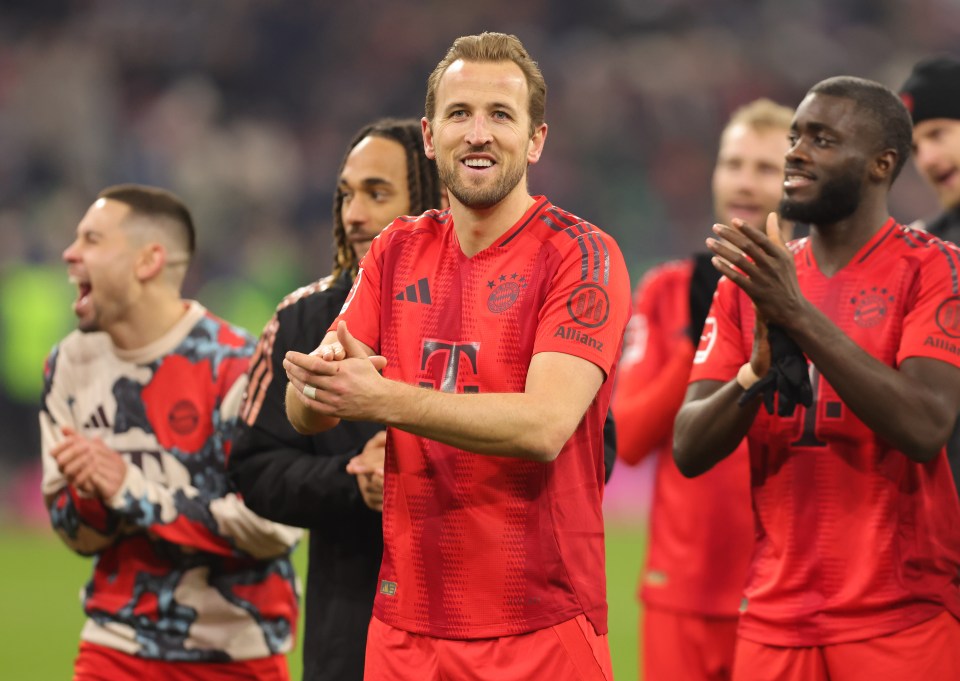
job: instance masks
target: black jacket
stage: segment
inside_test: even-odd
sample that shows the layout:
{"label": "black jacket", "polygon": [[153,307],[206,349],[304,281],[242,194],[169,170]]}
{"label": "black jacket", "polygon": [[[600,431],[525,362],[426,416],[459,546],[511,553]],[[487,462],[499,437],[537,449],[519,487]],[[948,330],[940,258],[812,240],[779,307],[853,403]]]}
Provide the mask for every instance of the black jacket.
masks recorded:
{"label": "black jacket", "polygon": [[365,644],[382,552],[381,515],[366,507],[354,477],[344,471],[347,463],[381,427],[375,424],[343,422],[332,430],[313,436],[300,436],[287,421],[284,402],[287,379],[281,363],[287,350],[310,352],[320,343],[333,319],[338,315],[352,282],[346,274],[324,289],[315,284],[310,292],[277,311],[275,339],[270,357],[256,357],[250,375],[257,377],[259,362],[272,364],[272,377],[253,427],[244,426],[235,442],[229,463],[230,478],[250,508],[268,519],[309,529],[309,548],[305,603],[305,629],[302,640],[304,679],[308,681],[361,681]]}

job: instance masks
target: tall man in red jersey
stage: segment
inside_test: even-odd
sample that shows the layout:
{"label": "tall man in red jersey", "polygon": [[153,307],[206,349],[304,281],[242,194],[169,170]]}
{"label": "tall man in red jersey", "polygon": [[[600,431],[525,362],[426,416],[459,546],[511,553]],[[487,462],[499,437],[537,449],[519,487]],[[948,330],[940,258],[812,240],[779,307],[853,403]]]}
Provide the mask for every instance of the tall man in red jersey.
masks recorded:
{"label": "tall man in red jersey", "polygon": [[288,353],[287,413],[299,432],[314,432],[331,426],[344,417],[388,424],[384,510],[384,556],[367,646],[367,679],[608,679],[612,676],[607,640],[602,513],[603,425],[629,310],[629,280],[617,243],[599,229],[527,191],[527,166],[539,160],[548,131],[544,120],[545,84],[538,68],[515,36],[487,33],[459,38],[429,78],[423,129],[426,154],[437,161],[451,209],[397,220],[374,240],[341,314],[322,345],[310,355]]}
{"label": "tall man in red jersey", "polygon": [[[633,315],[614,397],[614,409],[618,425],[619,457],[633,466],[653,453],[657,459],[646,568],[639,588],[643,607],[640,641],[644,681],[703,680],[729,680],[732,671],[739,609],[755,534],[750,506],[748,453],[744,441],[729,458],[701,477],[691,481],[679,472],[672,457],[673,420],[682,403],[695,349],[692,339],[699,339],[720,273],[711,265],[709,252],[683,260],[666,263],[651,270],[638,285]],[[784,157],[793,110],[762,98],[738,109],[722,132],[712,185],[716,219],[728,225],[735,216],[750,225],[762,225],[769,213],[777,208],[782,195]]]}
{"label": "tall man in red jersey", "polygon": [[[714,225],[717,238],[707,240],[716,266],[723,274],[694,367],[685,403],[676,420],[674,457],[685,475],[703,474],[748,436],[757,538],[739,630],[734,675],[735,680],[960,679],[960,534],[960,508],[944,449],[960,406],[960,250],[928,234],[902,227],[887,212],[889,187],[910,154],[910,116],[895,93],[872,81],[838,76],[813,86],[795,113],[786,162],[782,216],[811,224],[811,236],[783,248],[772,213],[764,233],[735,220],[732,225]],[[766,324],[778,324],[809,359],[814,403],[785,417],[760,410],[760,397],[738,404],[747,389],[771,368],[771,349],[766,339]]]}

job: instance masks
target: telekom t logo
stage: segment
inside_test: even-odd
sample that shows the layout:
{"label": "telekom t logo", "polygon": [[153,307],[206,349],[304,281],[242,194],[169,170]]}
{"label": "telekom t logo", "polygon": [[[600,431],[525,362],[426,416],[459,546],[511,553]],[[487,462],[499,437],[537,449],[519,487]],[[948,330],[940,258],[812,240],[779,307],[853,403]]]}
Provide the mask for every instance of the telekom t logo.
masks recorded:
{"label": "telekom t logo", "polygon": [[[442,369],[441,372],[431,371],[435,377],[439,372],[439,380],[432,380],[420,381],[419,386],[436,389],[439,382],[439,391],[453,393],[457,388],[457,380],[462,357],[467,360],[472,373],[475,377],[478,370],[477,365],[480,342],[456,343],[433,340],[425,340],[423,346],[423,350],[421,362],[421,372],[426,372],[429,363]],[[479,385],[463,385],[462,389],[464,393],[479,393]]]}

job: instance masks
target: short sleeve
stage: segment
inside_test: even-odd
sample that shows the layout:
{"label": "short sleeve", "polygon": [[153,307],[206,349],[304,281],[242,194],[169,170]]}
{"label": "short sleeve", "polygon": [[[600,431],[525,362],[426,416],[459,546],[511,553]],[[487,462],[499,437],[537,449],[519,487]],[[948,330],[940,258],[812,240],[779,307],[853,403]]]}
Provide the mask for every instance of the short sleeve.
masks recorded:
{"label": "short sleeve", "polygon": [[579,235],[567,245],[541,309],[534,349],[534,354],[548,351],[574,355],[593,362],[608,375],[619,358],[623,335],[630,313],[631,302],[629,278],[622,255],[615,241],[610,236],[596,230]]}
{"label": "short sleeve", "polygon": [[925,357],[940,360],[960,367],[960,289],[957,281],[960,270],[960,250],[951,243],[936,241],[931,246],[936,249],[928,260],[918,268],[916,294],[912,305],[905,311],[900,345],[897,354],[897,364],[910,357]]}
{"label": "short sleeve", "polygon": [[373,239],[370,249],[361,262],[358,273],[338,315],[333,321],[328,331],[332,331],[337,328],[339,321],[344,320],[351,334],[376,352],[380,352],[381,287],[384,252],[388,240],[384,232]]}
{"label": "short sleeve", "polygon": [[752,308],[747,306],[748,313],[744,315],[743,300],[740,291],[732,281],[724,277],[719,282],[710,311],[705,321],[700,343],[695,355],[689,381],[713,380],[728,381],[732,379],[744,362],[749,361],[749,354],[744,351],[743,328],[748,325],[752,330],[753,322]]}

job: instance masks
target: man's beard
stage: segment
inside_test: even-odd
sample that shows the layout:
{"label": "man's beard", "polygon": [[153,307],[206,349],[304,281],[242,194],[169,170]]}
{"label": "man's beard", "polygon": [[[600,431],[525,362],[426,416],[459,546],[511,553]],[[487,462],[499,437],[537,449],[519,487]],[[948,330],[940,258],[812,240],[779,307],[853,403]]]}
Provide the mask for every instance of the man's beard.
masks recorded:
{"label": "man's beard", "polygon": [[492,207],[502,201],[517,185],[523,177],[525,169],[524,165],[507,166],[493,184],[488,186],[475,186],[467,181],[463,181],[457,171],[457,161],[437,163],[439,177],[442,183],[453,196],[464,206],[475,209],[483,209]]}
{"label": "man's beard", "polygon": [[863,188],[861,180],[863,167],[856,172],[849,172],[836,177],[822,185],[819,195],[813,199],[805,202],[795,201],[785,196],[781,201],[779,209],[781,217],[797,222],[818,225],[834,224],[852,215],[860,204]]}

